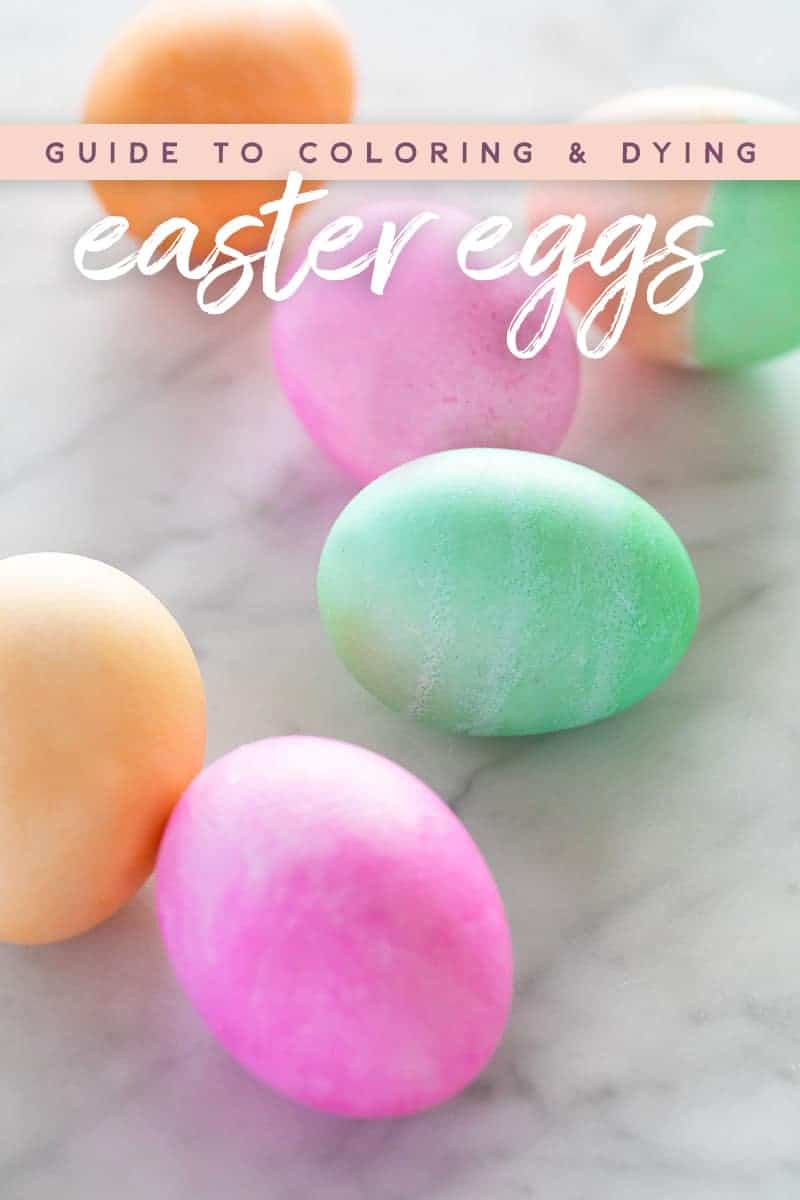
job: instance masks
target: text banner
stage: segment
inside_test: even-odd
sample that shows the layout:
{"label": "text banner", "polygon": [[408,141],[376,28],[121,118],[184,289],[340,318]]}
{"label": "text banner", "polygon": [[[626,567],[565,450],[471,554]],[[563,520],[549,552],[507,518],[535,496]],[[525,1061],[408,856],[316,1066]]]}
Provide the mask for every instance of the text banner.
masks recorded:
{"label": "text banner", "polygon": [[292,170],[312,179],[362,181],[379,180],[639,180],[800,179],[800,124],[755,125],[727,124],[590,124],[484,125],[432,124],[300,125],[0,125],[0,180],[241,180],[282,179]]}

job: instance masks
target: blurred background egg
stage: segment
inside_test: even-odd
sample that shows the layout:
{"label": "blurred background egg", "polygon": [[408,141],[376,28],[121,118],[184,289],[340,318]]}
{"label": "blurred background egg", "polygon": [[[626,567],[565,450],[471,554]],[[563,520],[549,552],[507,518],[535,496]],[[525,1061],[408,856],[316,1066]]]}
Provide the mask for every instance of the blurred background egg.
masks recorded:
{"label": "blurred background egg", "polygon": [[[727,252],[705,263],[703,283],[691,302],[672,316],[652,314],[645,300],[646,284],[665,264],[644,272],[622,343],[642,357],[671,363],[713,368],[736,367],[777,356],[800,345],[800,182],[747,180],[562,183],[537,187],[529,202],[531,227],[557,212],[582,213],[589,219],[584,245],[590,245],[603,228],[622,215],[652,213],[659,219],[653,249],[663,245],[663,235],[671,224],[693,213],[710,217],[714,227],[700,231],[699,239],[683,238],[681,243],[701,252],[723,248]],[[584,120],[614,123],[640,122],[778,123],[797,120],[797,113],[785,105],[741,92],[709,87],[671,87],[628,95],[601,105],[584,115]],[[584,313],[608,285],[587,264],[573,273],[568,299]],[[616,307],[613,303],[598,320],[599,329],[607,329]],[[674,277],[679,285],[687,276]]]}
{"label": "blurred background egg", "polygon": [[[83,120],[89,123],[347,123],[353,111],[354,76],[347,37],[335,11],[323,0],[153,0],[124,29],[97,67],[88,93]],[[168,217],[187,217],[200,228],[196,251],[205,255],[213,246],[215,230],[234,216],[258,213],[259,206],[282,195],[285,181],[163,181],[107,181],[94,184],[102,205],[111,214],[127,217],[133,233],[142,240]],[[249,253],[266,245],[264,230],[243,230],[232,243]]]}
{"label": "blurred background egg", "polygon": [[193,652],[175,620],[151,593],[122,572],[95,560],[64,554],[34,554],[0,560],[0,940],[34,944],[63,939],[87,930],[115,912],[150,874],[165,821],[181,793],[203,764],[206,724],[204,690]]}
{"label": "blurred background egg", "polygon": [[[384,221],[392,221],[399,231],[420,212],[434,213],[436,219],[417,230],[401,251],[381,296],[370,291],[371,271],[335,282],[309,274],[295,294],[278,305],[272,316],[272,350],[277,376],[290,403],[320,448],[362,484],[405,462],[436,451],[476,446],[513,448],[552,453],[559,447],[573,418],[579,389],[579,359],[569,319],[561,314],[546,345],[533,360],[513,357],[506,345],[507,327],[537,284],[519,270],[494,280],[469,278],[458,265],[458,243],[478,219],[452,206],[387,197],[383,202],[357,210],[365,228],[350,247],[325,257],[325,267],[347,263],[375,248]],[[532,330],[542,321],[543,312],[538,306],[529,318]],[[496,258],[500,259],[512,252],[504,243]]]}

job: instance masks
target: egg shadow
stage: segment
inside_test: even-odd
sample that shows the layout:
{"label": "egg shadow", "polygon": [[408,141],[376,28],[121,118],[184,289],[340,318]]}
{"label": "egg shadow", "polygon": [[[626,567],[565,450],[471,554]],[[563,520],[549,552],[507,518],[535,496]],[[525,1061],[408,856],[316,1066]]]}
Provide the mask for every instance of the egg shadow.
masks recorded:
{"label": "egg shadow", "polygon": [[351,1196],[355,1180],[374,1195],[423,1195],[466,1167],[460,1143],[465,1134],[475,1146],[487,1144],[486,1101],[495,1100],[501,1109],[514,1068],[507,1047],[479,1084],[444,1108],[399,1121],[349,1121],[296,1106],[259,1084],[227,1056],[197,1018],[172,976],[156,930],[152,890],[148,887],[116,916],[88,934],[45,948],[0,947],[0,974],[5,1014],[4,1064],[8,1077],[19,1081],[17,1136],[3,1147],[4,1195],[46,1194],[55,1182],[95,1194],[102,1178],[111,1178],[121,1155],[125,1155],[125,1175],[115,1181],[115,1195],[127,1200],[179,1178],[181,1190],[172,1193],[217,1200],[227,1181],[235,1180],[238,1194],[256,1195],[268,1180],[270,1196],[319,1195]]}
{"label": "egg shadow", "polygon": [[779,459],[782,440],[782,407],[785,397],[784,375],[789,359],[737,371],[715,372],[650,364],[618,348],[603,360],[584,360],[582,394],[576,419],[561,450],[563,455],[610,474],[628,486],[643,488],[739,478],[764,471]]}
{"label": "egg shadow", "polygon": [[794,419],[797,355],[738,372],[711,372],[667,368],[646,364],[618,349],[605,360],[586,363],[583,396],[578,416],[560,453],[615,478],[643,496],[671,522],[690,550],[700,581],[702,598],[701,632],[731,610],[748,591],[778,577],[782,568],[771,539],[763,537],[765,530],[780,530],[790,519],[798,497],[792,467],[796,438]]}

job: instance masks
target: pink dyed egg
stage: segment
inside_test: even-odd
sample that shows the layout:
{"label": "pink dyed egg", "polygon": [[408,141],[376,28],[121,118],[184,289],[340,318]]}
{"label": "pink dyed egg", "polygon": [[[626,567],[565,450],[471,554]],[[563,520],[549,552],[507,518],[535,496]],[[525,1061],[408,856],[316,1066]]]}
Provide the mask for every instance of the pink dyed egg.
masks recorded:
{"label": "pink dyed egg", "polygon": [[[321,266],[337,266],[375,248],[383,220],[393,220],[400,230],[419,211],[436,212],[437,219],[418,230],[401,252],[382,296],[371,293],[369,270],[349,280],[329,281],[310,274],[294,295],[278,304],[271,321],[274,365],[287,398],[320,448],[362,484],[409,460],[438,451],[476,446],[513,448],[549,453],[557,450],[571,422],[577,398],[579,371],[574,335],[565,316],[559,319],[547,346],[532,360],[514,358],[506,344],[507,325],[538,284],[519,271],[497,280],[474,280],[462,273],[457,260],[457,244],[478,219],[451,207],[409,200],[372,206],[357,212],[366,227],[354,244],[321,260]],[[494,262],[507,257],[514,247],[504,245],[495,254]],[[532,330],[542,322],[538,309],[530,318]],[[472,265],[489,266],[492,260],[483,254]]]}
{"label": "pink dyed egg", "polygon": [[403,768],[363,748],[326,739],[288,736],[243,746],[209,766],[188,788],[168,824],[157,866],[158,912],[166,947],[179,981],[215,1035],[240,1063],[276,1090],[311,1107],[358,1118],[403,1115],[438,1104],[466,1087],[486,1065],[501,1038],[509,1010],[512,972],[510,939],[502,903],[487,866],[462,824],[429,788]]}

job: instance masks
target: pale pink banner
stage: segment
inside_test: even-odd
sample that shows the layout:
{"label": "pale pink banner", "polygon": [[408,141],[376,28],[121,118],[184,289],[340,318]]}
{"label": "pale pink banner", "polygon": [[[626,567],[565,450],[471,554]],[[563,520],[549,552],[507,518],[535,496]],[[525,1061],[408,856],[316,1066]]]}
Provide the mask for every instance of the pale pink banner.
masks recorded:
{"label": "pale pink banner", "polygon": [[326,180],[633,180],[800,179],[800,124],[755,125],[715,124],[582,124],[508,125],[414,124],[306,125],[0,125],[0,180],[183,179],[282,179],[291,171]]}

